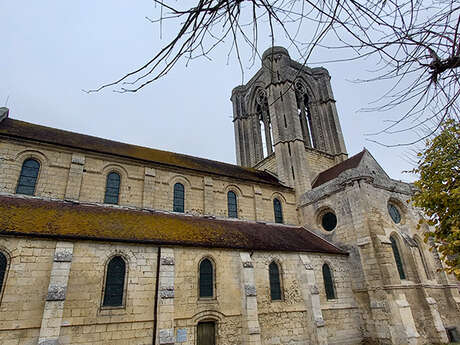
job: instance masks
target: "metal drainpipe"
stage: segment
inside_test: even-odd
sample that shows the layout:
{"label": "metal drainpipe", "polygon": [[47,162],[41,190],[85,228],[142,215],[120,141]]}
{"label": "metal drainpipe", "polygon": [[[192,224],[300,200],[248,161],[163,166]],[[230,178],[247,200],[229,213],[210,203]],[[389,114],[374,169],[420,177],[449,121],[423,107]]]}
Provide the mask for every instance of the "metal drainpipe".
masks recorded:
{"label": "metal drainpipe", "polygon": [[160,266],[161,254],[161,248],[159,245],[158,249],[157,258],[156,279],[155,289],[154,312],[153,334],[153,336],[152,345],[156,345],[156,333],[157,329],[158,309],[158,302],[159,282],[160,278],[159,277]]}

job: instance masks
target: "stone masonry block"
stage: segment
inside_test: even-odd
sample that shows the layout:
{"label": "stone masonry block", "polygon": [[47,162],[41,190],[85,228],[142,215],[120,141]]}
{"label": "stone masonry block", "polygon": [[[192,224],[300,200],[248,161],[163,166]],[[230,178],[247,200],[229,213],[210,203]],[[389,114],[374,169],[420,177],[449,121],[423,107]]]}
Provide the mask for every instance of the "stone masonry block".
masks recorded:
{"label": "stone masonry block", "polygon": [[159,343],[162,344],[174,344],[175,340],[174,333],[174,329],[170,328],[168,329],[160,329],[159,332]]}
{"label": "stone masonry block", "polygon": [[170,286],[166,287],[161,287],[160,292],[160,296],[163,300],[164,299],[174,298],[174,286]]}
{"label": "stone masonry block", "polygon": [[175,262],[174,257],[161,257],[161,265],[167,265],[171,266],[175,265]]}
{"label": "stone masonry block", "polygon": [[257,295],[256,291],[256,287],[254,285],[250,285],[246,284],[244,287],[245,291],[245,295],[248,297],[256,296]]}
{"label": "stone masonry block", "polygon": [[71,262],[72,260],[72,254],[73,256],[72,250],[66,249],[62,249],[60,250],[56,250],[54,257],[54,261],[57,262]]}
{"label": "stone masonry block", "polygon": [[244,262],[243,263],[243,267],[246,268],[252,268],[254,267],[252,261],[246,261]]}
{"label": "stone masonry block", "polygon": [[66,287],[61,286],[51,285],[48,290],[48,292],[46,300],[49,301],[61,301],[65,300],[66,294]]}
{"label": "stone masonry block", "polygon": [[146,167],[145,170],[145,175],[148,176],[154,177],[156,176],[156,172],[154,168],[150,168]]}
{"label": "stone masonry block", "polygon": [[73,154],[72,157],[72,161],[71,159],[72,164],[84,165],[85,163],[85,156],[77,154]]}

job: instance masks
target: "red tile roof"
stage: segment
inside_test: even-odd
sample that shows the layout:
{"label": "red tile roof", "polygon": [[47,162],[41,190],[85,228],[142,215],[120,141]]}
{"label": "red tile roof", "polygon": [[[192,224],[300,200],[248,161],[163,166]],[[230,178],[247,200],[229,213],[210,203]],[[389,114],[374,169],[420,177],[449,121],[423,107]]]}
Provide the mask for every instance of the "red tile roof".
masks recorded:
{"label": "red tile roof", "polygon": [[188,169],[205,173],[214,174],[247,180],[260,183],[266,183],[283,187],[288,189],[280,183],[276,177],[266,172],[258,170],[206,159],[128,144],[57,129],[38,125],[9,118],[0,122],[0,135],[16,138],[29,140],[83,150],[129,158],[163,165]]}
{"label": "red tile roof", "polygon": [[350,169],[355,168],[358,166],[365,152],[365,149],[359,153],[340,163],[322,172],[317,176],[312,185],[312,188],[315,188],[339,176],[343,172]]}
{"label": "red tile roof", "polygon": [[215,219],[203,216],[195,216],[165,212],[89,204],[80,204],[64,201],[52,201],[35,198],[4,195],[0,197],[0,235],[26,236],[50,238],[129,242],[134,243],[149,243],[157,245],[173,245],[275,251],[306,252],[316,252],[336,254],[347,254],[338,248],[302,227],[237,220]]}

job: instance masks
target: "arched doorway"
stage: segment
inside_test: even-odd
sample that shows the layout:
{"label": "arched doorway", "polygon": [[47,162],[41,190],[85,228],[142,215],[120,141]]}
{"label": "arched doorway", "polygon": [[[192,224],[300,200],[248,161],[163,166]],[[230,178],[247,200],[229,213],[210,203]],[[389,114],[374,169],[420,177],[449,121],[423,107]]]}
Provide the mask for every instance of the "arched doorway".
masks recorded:
{"label": "arched doorway", "polygon": [[199,322],[197,326],[197,345],[216,345],[216,326],[215,322],[211,321],[208,321],[204,322]]}

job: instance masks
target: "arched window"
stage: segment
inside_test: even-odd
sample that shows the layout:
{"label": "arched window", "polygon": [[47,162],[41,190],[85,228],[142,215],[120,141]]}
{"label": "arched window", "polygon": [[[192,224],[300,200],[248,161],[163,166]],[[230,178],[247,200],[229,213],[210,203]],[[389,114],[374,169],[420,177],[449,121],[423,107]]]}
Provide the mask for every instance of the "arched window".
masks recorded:
{"label": "arched window", "polygon": [[107,175],[106,186],[105,194],[104,203],[109,204],[118,204],[119,200],[120,183],[121,179],[119,174],[115,172],[112,172]]}
{"label": "arched window", "polygon": [[122,306],[123,304],[124,286],[125,282],[126,266],[124,259],[120,256],[114,256],[109,262],[107,266],[106,275],[105,286],[104,293],[103,306]]}
{"label": "arched window", "polygon": [[214,271],[212,263],[209,259],[205,258],[200,262],[199,269],[199,298],[212,298],[214,295]]}
{"label": "arched window", "polygon": [[40,163],[34,159],[27,159],[23,163],[18,182],[16,190],[16,194],[34,195],[37,180],[40,167]]}
{"label": "arched window", "polygon": [[275,198],[273,201],[274,212],[275,220],[276,223],[283,223],[283,217],[281,203],[279,200],[280,199]]}
{"label": "arched window", "polygon": [[406,278],[399,250],[397,243],[394,237],[392,236],[391,235],[390,239],[394,257],[397,267],[399,273],[400,279],[406,279]]}
{"label": "arched window", "polygon": [[328,264],[324,264],[322,268],[323,277],[326,295],[327,299],[334,299],[336,298],[334,286],[331,272],[330,268]]}
{"label": "arched window", "polygon": [[184,192],[185,192],[184,185],[180,183],[176,183],[174,186],[173,201],[173,211],[176,212],[184,212],[185,197]]}
{"label": "arched window", "polygon": [[282,299],[281,288],[280,271],[278,266],[276,262],[271,262],[269,266],[269,276],[270,288],[271,300],[280,300]]}
{"label": "arched window", "polygon": [[229,191],[227,194],[228,208],[228,217],[233,218],[238,218],[237,202],[237,198],[236,194],[232,191]]}
{"label": "arched window", "polygon": [[1,252],[0,253],[0,298],[1,296],[3,291],[3,287],[5,280],[7,268],[8,263],[6,255]]}

